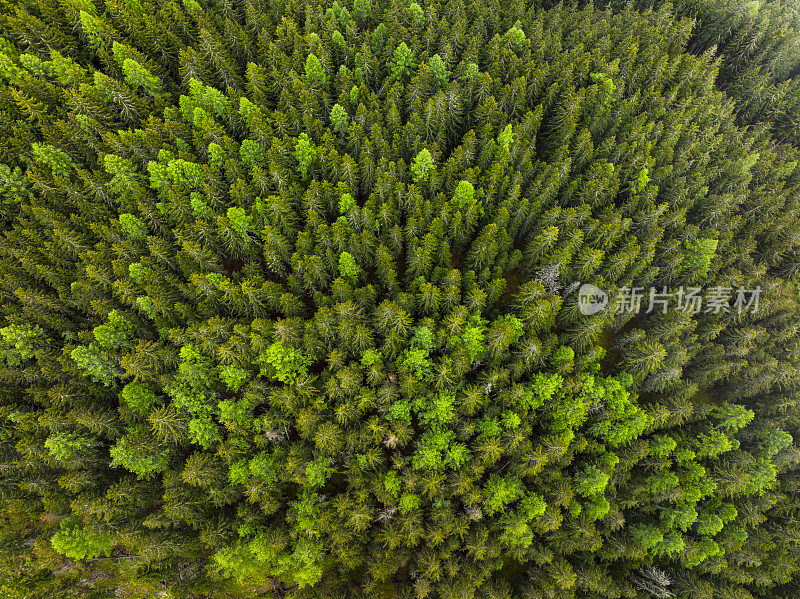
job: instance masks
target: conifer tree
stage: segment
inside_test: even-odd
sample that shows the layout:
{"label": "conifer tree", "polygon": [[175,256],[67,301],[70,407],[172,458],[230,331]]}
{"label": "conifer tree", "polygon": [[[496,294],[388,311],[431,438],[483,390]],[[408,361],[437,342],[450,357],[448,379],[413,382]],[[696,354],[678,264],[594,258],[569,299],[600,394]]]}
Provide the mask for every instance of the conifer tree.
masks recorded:
{"label": "conifer tree", "polygon": [[612,1],[600,8],[591,3],[405,2],[175,2],[8,2],[0,10],[0,545],[0,595],[12,597],[330,597],[741,597],[783,599],[800,593],[800,545],[798,541],[798,286],[798,18],[787,3]]}

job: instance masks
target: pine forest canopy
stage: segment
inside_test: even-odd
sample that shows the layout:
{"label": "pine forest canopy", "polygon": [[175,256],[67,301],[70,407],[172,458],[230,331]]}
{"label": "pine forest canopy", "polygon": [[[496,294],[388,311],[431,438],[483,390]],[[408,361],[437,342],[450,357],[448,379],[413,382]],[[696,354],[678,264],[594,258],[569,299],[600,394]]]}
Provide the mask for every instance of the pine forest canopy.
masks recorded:
{"label": "pine forest canopy", "polygon": [[[608,5],[482,0],[335,0],[0,0],[0,547],[0,597],[539,599],[595,598],[780,599],[800,596],[800,169],[800,15],[791,1],[613,1]],[[615,296],[631,288],[760,289],[760,309],[602,310],[586,315],[576,288],[583,283]]]}

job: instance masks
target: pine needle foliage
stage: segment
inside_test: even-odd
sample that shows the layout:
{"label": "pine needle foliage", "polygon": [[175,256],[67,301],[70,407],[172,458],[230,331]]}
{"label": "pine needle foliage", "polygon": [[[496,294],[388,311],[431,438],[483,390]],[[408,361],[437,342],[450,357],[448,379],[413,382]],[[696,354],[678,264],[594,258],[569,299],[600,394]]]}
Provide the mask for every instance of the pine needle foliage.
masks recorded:
{"label": "pine needle foliage", "polygon": [[[0,556],[0,594],[4,597],[325,597],[480,598],[793,597],[800,591],[800,541],[797,531],[800,417],[800,183],[797,118],[800,60],[797,13],[775,2],[611,2],[609,7],[475,0],[467,2],[135,0],[0,0]],[[734,294],[715,309],[581,312],[576,290],[585,283],[603,290],[712,288]],[[738,310],[735,292],[762,289],[760,310]]]}

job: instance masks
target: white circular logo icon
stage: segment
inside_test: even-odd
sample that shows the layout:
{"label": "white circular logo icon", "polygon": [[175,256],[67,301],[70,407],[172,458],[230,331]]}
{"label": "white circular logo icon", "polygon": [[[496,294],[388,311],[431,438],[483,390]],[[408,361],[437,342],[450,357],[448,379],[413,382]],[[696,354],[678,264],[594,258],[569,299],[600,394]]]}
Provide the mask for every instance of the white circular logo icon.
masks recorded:
{"label": "white circular logo icon", "polygon": [[608,304],[608,297],[607,293],[592,284],[584,283],[580,288],[578,294],[578,306],[581,314],[588,316],[599,312],[605,309]]}

